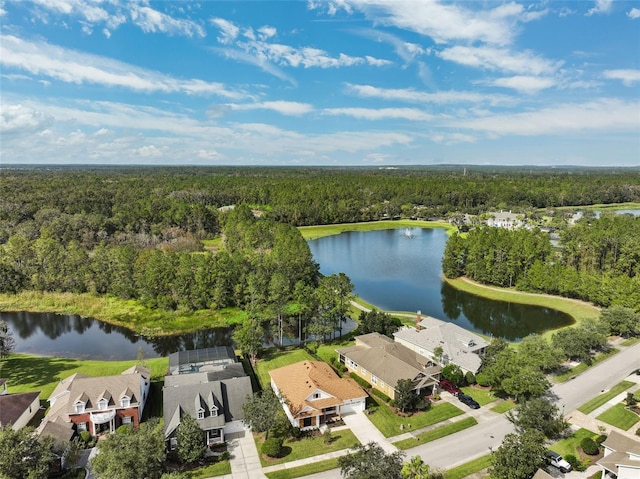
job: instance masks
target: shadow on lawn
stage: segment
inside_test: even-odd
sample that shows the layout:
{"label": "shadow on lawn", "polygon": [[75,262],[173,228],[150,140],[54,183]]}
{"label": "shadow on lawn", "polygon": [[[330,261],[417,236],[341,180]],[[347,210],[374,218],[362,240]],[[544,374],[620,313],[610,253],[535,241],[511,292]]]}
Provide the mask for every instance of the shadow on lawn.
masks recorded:
{"label": "shadow on lawn", "polygon": [[12,356],[0,362],[0,377],[7,378],[8,380],[10,391],[15,392],[17,388],[33,390],[45,386],[69,376],[69,371],[78,367],[78,361],[72,359],[43,357],[32,357]]}

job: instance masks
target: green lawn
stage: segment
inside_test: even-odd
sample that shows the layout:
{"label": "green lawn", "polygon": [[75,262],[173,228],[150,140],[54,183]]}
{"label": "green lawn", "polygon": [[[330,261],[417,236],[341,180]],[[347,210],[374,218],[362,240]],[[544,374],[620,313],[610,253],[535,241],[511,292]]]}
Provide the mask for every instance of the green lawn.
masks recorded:
{"label": "green lawn", "polygon": [[491,455],[489,454],[483,456],[461,465],[445,471],[445,479],[461,479],[485,469],[491,466]]}
{"label": "green lawn", "polygon": [[580,428],[570,436],[559,441],[551,445],[550,449],[565,457],[570,454],[579,457],[578,449],[582,440],[588,437],[593,439],[597,438],[598,434],[583,428]]}
{"label": "green lawn", "polygon": [[[21,354],[12,354],[10,357],[0,362],[0,377],[7,378],[9,392],[41,391],[41,398],[48,398],[55,388],[59,381],[75,373],[81,373],[90,376],[100,376],[117,375],[126,369],[136,364],[136,360],[124,361],[108,361],[86,360],[33,356]],[[145,359],[145,363],[152,373],[152,378],[156,379],[163,378],[168,368],[168,358]]]}
{"label": "green lawn", "polygon": [[330,342],[331,343],[321,344],[318,348],[316,354],[322,360],[329,363],[332,357],[337,359],[338,356],[335,350],[338,349],[347,347],[355,345],[355,340],[348,339],[350,340],[338,340]]}
{"label": "green lawn", "polygon": [[222,461],[190,472],[189,471],[188,475],[190,479],[205,479],[209,477],[221,476],[227,474],[231,474],[231,467],[229,461]]}
{"label": "green lawn", "polygon": [[405,219],[389,221],[391,220],[382,221],[327,225],[305,226],[298,228],[305,240],[312,240],[327,236],[334,235],[349,231],[370,231],[411,227],[426,228],[445,228],[449,230],[455,230],[456,228],[446,221],[425,221]]}
{"label": "green lawn", "polygon": [[553,379],[554,382],[564,382],[594,366],[600,362],[621,351],[617,349],[613,348],[608,351],[596,354],[590,365],[583,362],[572,368],[560,374],[554,376]]}
{"label": "green lawn", "polygon": [[506,412],[514,408],[517,405],[511,400],[506,400],[489,409],[492,411],[501,414]]}
{"label": "green lawn", "polygon": [[638,336],[630,338],[629,338],[625,340],[621,343],[620,344],[627,347],[629,346],[633,346],[635,344],[639,341],[640,341],[640,337]]}
{"label": "green lawn", "polygon": [[326,460],[315,462],[312,464],[291,468],[284,469],[264,474],[270,479],[291,479],[338,468],[338,458],[334,458]]}
{"label": "green lawn", "polygon": [[398,449],[405,450],[428,442],[433,441],[458,432],[473,426],[477,424],[477,420],[473,417],[470,417],[457,421],[420,434],[415,437],[408,439],[406,439],[393,443]]}
{"label": "green lawn", "polygon": [[[290,438],[284,441],[283,447],[285,451],[284,457],[278,458],[266,458],[261,454],[260,460],[263,467],[275,465],[315,456],[339,450],[351,448],[361,443],[348,428],[332,433],[333,441],[329,444],[325,444],[322,435],[307,437],[298,440]],[[259,451],[265,434],[254,434],[256,445]]]}
{"label": "green lawn", "polygon": [[605,411],[597,417],[597,419],[624,430],[628,430],[640,420],[640,416],[625,408],[625,403],[619,403]]}
{"label": "green lawn", "polygon": [[612,387],[609,391],[602,394],[592,399],[584,404],[577,409],[585,414],[588,414],[604,404],[608,401],[624,391],[634,385],[635,383],[628,381],[623,381]]}
{"label": "green lawn", "polygon": [[483,406],[498,399],[489,389],[479,389],[467,386],[460,389],[465,393],[470,396],[482,406]]}
{"label": "green lawn", "polygon": [[287,348],[283,350],[279,350],[274,347],[264,351],[258,362],[254,368],[263,389],[270,387],[271,380],[269,375],[269,371],[285,366],[307,360],[315,360],[306,350],[298,348]]}
{"label": "green lawn", "polygon": [[435,424],[450,418],[463,414],[463,411],[450,403],[444,403],[432,406],[430,410],[414,414],[409,417],[402,417],[395,415],[391,408],[378,398],[370,395],[370,399],[374,401],[377,405],[374,413],[368,416],[371,421],[380,431],[386,437],[390,437],[398,435],[402,433],[400,426],[404,425],[404,431],[410,430],[414,430]]}

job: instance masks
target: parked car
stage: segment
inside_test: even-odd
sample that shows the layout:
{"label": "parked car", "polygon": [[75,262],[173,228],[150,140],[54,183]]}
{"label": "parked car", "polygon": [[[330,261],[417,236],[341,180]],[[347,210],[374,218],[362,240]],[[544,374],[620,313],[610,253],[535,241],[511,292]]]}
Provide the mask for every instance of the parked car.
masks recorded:
{"label": "parked car", "polygon": [[572,471],[572,466],[559,454],[553,451],[548,450],[547,453],[547,457],[549,464],[559,469],[562,473],[566,473]]}
{"label": "parked car", "polygon": [[456,384],[449,380],[445,379],[441,379],[439,382],[440,387],[454,395],[457,395],[461,393],[460,389]]}
{"label": "parked car", "polygon": [[473,409],[477,409],[481,407],[480,406],[479,403],[475,401],[472,397],[461,393],[458,394],[458,399],[462,402],[468,406]]}

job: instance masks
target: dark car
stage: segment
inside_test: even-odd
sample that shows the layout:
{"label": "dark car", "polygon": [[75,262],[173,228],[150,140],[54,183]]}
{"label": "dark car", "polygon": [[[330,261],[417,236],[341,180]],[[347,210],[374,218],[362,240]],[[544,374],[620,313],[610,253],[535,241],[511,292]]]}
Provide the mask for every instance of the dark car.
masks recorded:
{"label": "dark car", "polygon": [[439,382],[440,387],[454,395],[458,395],[461,391],[459,387],[456,384],[449,380],[445,379],[441,379]]}
{"label": "dark car", "polygon": [[480,406],[478,402],[477,402],[471,397],[467,395],[461,393],[459,394],[458,395],[458,399],[462,402],[468,406],[473,409],[477,409],[481,407]]}

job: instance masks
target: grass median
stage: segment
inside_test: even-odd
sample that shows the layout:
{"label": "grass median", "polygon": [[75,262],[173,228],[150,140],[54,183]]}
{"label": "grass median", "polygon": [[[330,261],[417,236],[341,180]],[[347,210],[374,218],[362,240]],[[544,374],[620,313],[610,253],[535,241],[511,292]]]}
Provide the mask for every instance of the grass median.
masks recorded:
{"label": "grass median", "polygon": [[632,387],[635,383],[628,381],[622,381],[614,386],[608,391],[595,397],[578,408],[579,411],[585,414],[589,414],[612,399],[619,394]]}
{"label": "grass median", "polygon": [[417,435],[411,438],[398,441],[393,443],[398,449],[404,450],[409,449],[422,444],[433,441],[458,432],[478,424],[476,419],[472,417],[470,417],[442,426],[436,428]]}

